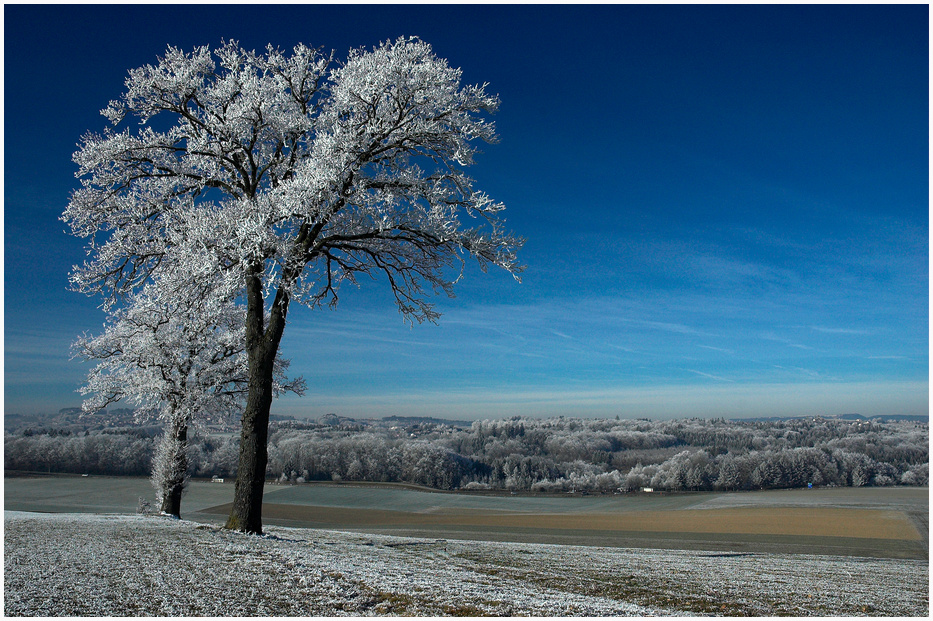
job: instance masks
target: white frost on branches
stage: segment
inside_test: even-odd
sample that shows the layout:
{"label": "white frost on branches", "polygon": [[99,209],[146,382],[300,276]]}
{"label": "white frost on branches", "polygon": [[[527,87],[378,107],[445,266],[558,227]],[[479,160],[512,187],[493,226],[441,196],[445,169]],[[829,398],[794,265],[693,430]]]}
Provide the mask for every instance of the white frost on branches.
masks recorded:
{"label": "white frost on branches", "polygon": [[[173,489],[184,490],[188,479],[188,428],[193,423],[220,422],[242,408],[246,391],[247,363],[244,340],[244,309],[234,304],[228,282],[196,272],[194,282],[155,281],[127,300],[127,305],[111,312],[103,333],[97,336],[82,335],[73,346],[76,356],[97,362],[80,392],[88,397],[81,407],[90,413],[122,400],[133,403],[140,419],[161,419],[165,424],[165,431],[156,451],[152,467],[152,479],[161,503]],[[280,361],[277,368],[275,389],[303,392],[303,380],[286,381],[284,373],[288,361]]]}
{"label": "white frost on branches", "polygon": [[[212,254],[216,269],[262,274],[267,296],[279,291],[306,304],[335,303],[339,284],[361,273],[388,277],[402,313],[420,320],[438,317],[423,296],[423,285],[449,293],[453,280],[444,273],[463,252],[517,274],[515,251],[523,242],[505,232],[496,216],[504,207],[475,189],[460,167],[472,164],[476,140],[495,141],[494,127],[481,116],[498,108],[498,98],[485,93],[485,85],[460,87],[461,72],[435,56],[429,44],[404,37],[369,50],[352,50],[346,62],[332,68],[332,58],[301,44],[289,56],[271,46],[261,55],[227,41],[212,53],[206,46],[186,53],[170,46],[158,63],[130,71],[124,95],[101,112],[116,126],[132,115],[144,125],[134,133],[129,128],[86,135],[75,157],[82,182],[63,216],[76,234],[90,239],[90,260],[73,271],[72,282],[79,291],[105,293],[110,303],[171,264],[175,270],[192,267],[186,256]],[[174,123],[161,131],[149,124],[159,115]],[[464,214],[474,222],[467,228],[461,220]]]}
{"label": "white frost on branches", "polygon": [[[339,286],[364,276],[385,278],[405,319],[434,321],[438,316],[426,294],[452,294],[467,255],[475,258],[484,271],[490,263],[517,275],[521,270],[515,254],[524,241],[504,231],[500,214],[504,207],[476,189],[462,168],[473,163],[477,141],[494,142],[494,126],[483,117],[497,109],[499,99],[485,92],[486,85],[460,86],[461,72],[433,54],[431,46],[415,38],[399,38],[369,50],[353,49],[343,63],[301,44],[289,55],[269,45],[263,53],[245,50],[232,40],[211,51],[206,45],[187,53],[171,46],[157,63],[129,71],[125,93],[101,112],[113,126],[100,134],[86,134],[74,157],[81,182],[62,217],[76,235],[88,239],[88,261],[74,268],[70,281],[77,291],[104,294],[104,308],[116,314],[102,341],[84,339],[91,358],[105,360],[89,379],[103,402],[128,393],[115,367],[108,367],[108,334],[128,345],[121,357],[129,359],[153,348],[134,339],[139,314],[173,326],[156,348],[172,361],[140,363],[133,372],[134,396],[148,403],[158,391],[186,393],[172,412],[202,411],[225,404],[225,389],[239,369],[240,352],[248,358],[248,391],[242,422],[240,462],[232,527],[258,532],[269,412],[275,381],[274,366],[291,300],[312,307],[337,304]],[[211,347],[193,350],[202,328],[210,332]],[[213,359],[227,338],[243,345]],[[167,368],[178,370],[178,380],[162,375]],[[202,282],[209,283],[200,295],[190,295]],[[177,295],[193,306],[179,309]],[[194,333],[181,317],[192,318]]]}
{"label": "white frost on branches", "polygon": [[[236,399],[246,378],[242,310],[228,301],[222,302],[209,294],[210,288],[200,281],[189,292],[181,292],[158,280],[128,299],[126,305],[112,312],[102,334],[95,336],[84,335],[73,345],[76,355],[88,360],[99,361],[89,374],[87,383],[79,392],[90,397],[82,404],[85,411],[92,412],[124,399],[134,404],[141,417],[171,419],[176,412],[201,412],[204,419],[223,415],[236,407]],[[178,296],[162,295],[175,292]]]}

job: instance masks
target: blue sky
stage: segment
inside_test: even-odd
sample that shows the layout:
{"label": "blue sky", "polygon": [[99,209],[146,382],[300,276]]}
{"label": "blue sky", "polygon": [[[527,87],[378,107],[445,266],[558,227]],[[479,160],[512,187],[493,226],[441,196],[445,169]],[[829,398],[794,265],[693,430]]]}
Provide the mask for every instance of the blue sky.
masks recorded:
{"label": "blue sky", "polygon": [[403,324],[382,282],[344,290],[337,311],[292,310],[282,349],[309,385],[307,396],[277,401],[272,412],[314,416],[333,411],[346,416],[429,415],[471,419],[518,415],[655,417],[929,413],[928,7],[924,6],[516,6],[430,7],[4,6],[4,411],[49,412],[81,403],[77,388],[87,367],[69,359],[69,344],[81,331],[99,332],[104,319],[98,301],[67,290],[68,271],[83,258],[83,244],[58,219],[76,182],[70,157],[81,134],[105,126],[97,111],[119,95],[128,69],[152,62],[170,44],[184,48],[231,39],[258,49],[270,42],[286,49],[300,41],[338,51],[417,34],[463,71],[466,83],[485,82],[503,101],[495,122],[502,142],[486,147],[471,172],[479,188],[506,204],[510,228],[526,237],[523,283],[470,266],[453,299],[438,298],[439,326]]}

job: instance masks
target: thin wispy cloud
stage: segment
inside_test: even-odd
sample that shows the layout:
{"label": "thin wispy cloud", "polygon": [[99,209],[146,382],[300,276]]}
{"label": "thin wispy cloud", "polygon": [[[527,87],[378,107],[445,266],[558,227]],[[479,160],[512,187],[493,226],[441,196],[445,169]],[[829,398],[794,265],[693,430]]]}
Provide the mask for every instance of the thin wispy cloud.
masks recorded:
{"label": "thin wispy cloud", "polygon": [[719,381],[726,382],[730,382],[734,383],[735,380],[704,372],[693,369],[683,369],[696,375]]}
{"label": "thin wispy cloud", "polygon": [[788,347],[804,350],[811,350],[814,348],[776,334],[774,333],[768,332],[760,335],[760,338],[764,340],[779,343]]}
{"label": "thin wispy cloud", "polygon": [[682,324],[653,321],[645,321],[640,322],[645,326],[667,332],[671,332],[681,334],[697,334],[697,330],[689,326]]}
{"label": "thin wispy cloud", "polygon": [[820,326],[810,326],[810,329],[816,332],[828,334],[853,335],[865,335],[872,334],[873,331],[865,329],[841,328],[836,328]]}
{"label": "thin wispy cloud", "polygon": [[727,354],[735,354],[735,350],[701,344],[696,347]]}

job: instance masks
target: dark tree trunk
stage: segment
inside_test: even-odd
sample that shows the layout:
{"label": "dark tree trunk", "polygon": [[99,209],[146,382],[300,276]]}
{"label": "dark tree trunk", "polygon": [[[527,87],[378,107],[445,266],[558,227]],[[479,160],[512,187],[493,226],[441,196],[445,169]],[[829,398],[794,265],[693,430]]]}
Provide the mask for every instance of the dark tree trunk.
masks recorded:
{"label": "dark tree trunk", "polygon": [[163,497],[161,511],[162,514],[169,515],[176,517],[180,517],[180,509],[182,494],[184,490],[184,487],[180,485],[174,485]]}
{"label": "dark tree trunk", "polygon": [[187,438],[188,426],[186,421],[177,421],[172,423],[172,428],[165,433],[171,433],[177,443],[175,446],[176,450],[172,456],[173,464],[172,475],[163,483],[161,513],[174,516],[180,518],[181,499],[186,486],[188,462],[187,455]]}
{"label": "dark tree trunk", "polygon": [[272,397],[271,364],[267,373],[266,365],[259,361],[254,364],[250,355],[250,367],[249,390],[246,406],[241,421],[240,447],[233,507],[225,528],[251,533],[262,534],[261,514],[263,491],[268,454],[267,450],[268,426]]}
{"label": "dark tree trunk", "polygon": [[[264,326],[264,306],[260,276],[254,275],[247,278],[247,317],[246,336],[249,370],[247,401],[241,422],[240,448],[233,504],[226,528],[254,534],[262,534],[261,514],[263,493],[268,455],[267,448],[269,416],[273,395],[273,379],[274,363],[284,326],[288,303],[288,296],[280,290],[273,304],[268,326]],[[254,270],[254,274],[261,274],[261,270]]]}

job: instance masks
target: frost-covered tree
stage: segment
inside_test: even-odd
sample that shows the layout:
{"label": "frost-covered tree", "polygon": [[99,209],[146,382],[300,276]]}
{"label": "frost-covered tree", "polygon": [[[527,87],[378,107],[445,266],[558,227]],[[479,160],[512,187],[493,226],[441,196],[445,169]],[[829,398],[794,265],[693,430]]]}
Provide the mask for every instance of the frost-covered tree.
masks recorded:
{"label": "frost-covered tree", "polygon": [[245,348],[248,359],[248,392],[243,413],[235,498],[227,527],[260,534],[263,485],[266,472],[269,411],[273,393],[273,368],[292,301],[312,307],[336,303],[340,285],[364,277],[385,278],[404,317],[421,321],[439,317],[427,297],[428,290],[450,294],[466,255],[476,258],[483,269],[492,263],[514,274],[520,271],[515,254],[522,242],[504,230],[499,214],[504,207],[476,189],[463,169],[472,163],[478,141],[493,142],[496,133],[484,115],[497,109],[498,98],[486,93],[484,85],[460,86],[461,75],[421,40],[404,38],[369,49],[353,49],[342,64],[306,45],[297,45],[290,55],[270,46],[262,53],[248,51],[231,41],[212,51],[206,45],[187,53],[171,47],[157,63],[129,71],[125,93],[101,112],[115,127],[126,121],[127,128],[86,135],[74,156],[83,186],[74,192],[63,217],[75,234],[90,239],[90,259],[72,273],[73,286],[80,291],[104,294],[108,304],[167,270],[186,273],[194,257],[237,285],[244,304]]}
{"label": "frost-covered tree", "polygon": [[[81,405],[86,412],[95,412],[121,399],[134,404],[140,419],[162,419],[165,429],[153,456],[152,476],[162,513],[180,517],[181,498],[188,482],[188,433],[193,420],[204,422],[225,418],[242,407],[247,377],[247,361],[245,356],[243,309],[236,306],[212,276],[196,269],[194,282],[157,280],[126,300],[126,305],[112,311],[102,334],[95,336],[83,335],[74,345],[75,355],[97,362],[80,392],[91,396]],[[286,383],[282,371],[288,364],[280,361],[276,370],[277,387],[302,392],[302,380]]]}
{"label": "frost-covered tree", "polygon": [[726,454],[720,460],[718,475],[714,484],[717,489],[734,490],[738,488],[740,484],[740,473],[734,455]]}

